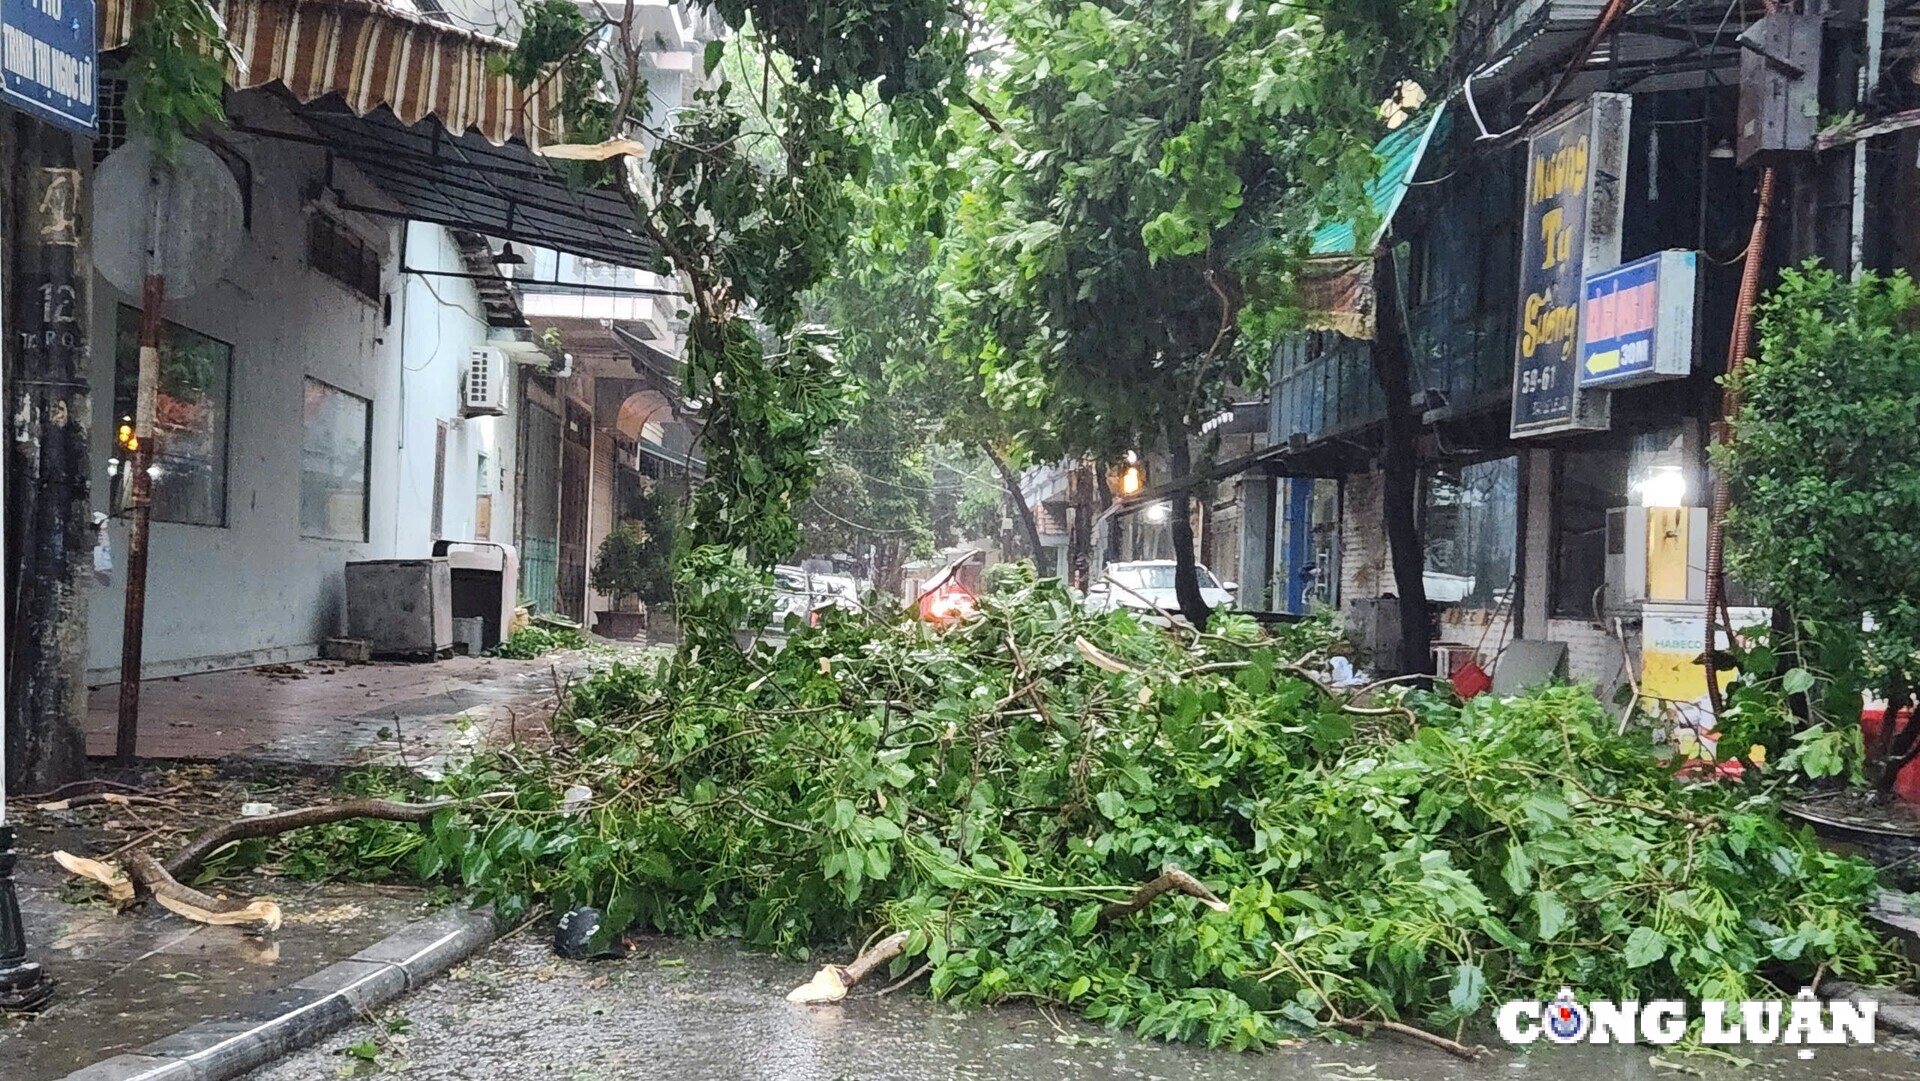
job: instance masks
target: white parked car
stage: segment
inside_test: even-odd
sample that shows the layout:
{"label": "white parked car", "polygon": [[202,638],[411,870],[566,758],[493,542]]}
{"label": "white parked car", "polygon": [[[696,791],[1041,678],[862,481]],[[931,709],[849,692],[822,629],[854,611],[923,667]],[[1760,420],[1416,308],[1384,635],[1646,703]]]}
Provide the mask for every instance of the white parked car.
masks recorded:
{"label": "white parked car", "polygon": [[769,630],[778,631],[784,628],[788,615],[798,616],[803,622],[817,622],[816,614],[821,608],[836,607],[857,611],[861,609],[858,582],[853,576],[813,573],[796,566],[782,565],[774,568],[774,607],[769,626]]}
{"label": "white parked car", "polygon": [[[1096,611],[1127,610],[1165,620],[1158,612],[1178,614],[1179,606],[1175,591],[1176,563],[1171,560],[1149,560],[1107,564],[1103,577],[1091,583],[1086,600],[1087,607]],[[1234,602],[1237,583],[1223,583],[1203,564],[1196,569],[1203,600],[1212,608],[1229,606]]]}

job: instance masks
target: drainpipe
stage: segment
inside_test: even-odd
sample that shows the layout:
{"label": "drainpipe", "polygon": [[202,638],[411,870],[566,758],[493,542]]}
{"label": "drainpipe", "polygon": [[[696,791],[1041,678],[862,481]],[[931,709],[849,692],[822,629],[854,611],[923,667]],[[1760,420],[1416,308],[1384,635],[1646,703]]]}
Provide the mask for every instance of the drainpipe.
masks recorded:
{"label": "drainpipe", "polygon": [[[1774,166],[1763,168],[1759,181],[1758,202],[1750,240],[1743,262],[1742,273],[1726,367],[1727,378],[1722,397],[1721,417],[1716,425],[1716,441],[1725,446],[1734,440],[1733,421],[1740,403],[1734,380],[1750,348],[1756,301],[1766,245],[1776,176]],[[1716,471],[1711,501],[1706,576],[1704,664],[1709,699],[1716,719],[1723,712],[1724,704],[1715,657],[1716,646],[1715,614],[1724,604],[1724,549],[1725,519],[1731,500],[1723,471]]]}
{"label": "drainpipe", "polygon": [[[1866,228],[1867,139],[1858,139],[1852,146],[1852,186],[1850,236],[1850,266],[1853,279],[1857,281],[1864,270],[1864,252]],[[1885,0],[1868,0],[1866,12],[1866,59],[1858,81],[1859,99],[1863,107],[1878,87],[1885,28]]]}

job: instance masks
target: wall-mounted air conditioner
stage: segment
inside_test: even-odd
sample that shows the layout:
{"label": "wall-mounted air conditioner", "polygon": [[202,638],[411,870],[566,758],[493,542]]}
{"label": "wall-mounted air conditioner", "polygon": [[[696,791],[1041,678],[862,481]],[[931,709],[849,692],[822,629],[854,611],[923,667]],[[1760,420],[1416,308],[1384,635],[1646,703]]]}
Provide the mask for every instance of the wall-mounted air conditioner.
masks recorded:
{"label": "wall-mounted air conditioner", "polygon": [[463,382],[461,412],[463,416],[496,416],[506,414],[507,374],[505,353],[501,349],[491,346],[479,346],[471,348]]}
{"label": "wall-mounted air conditioner", "polygon": [[1617,610],[1649,601],[1704,601],[1708,514],[1706,507],[1670,508],[1627,506],[1607,511],[1605,580],[1607,609]]}

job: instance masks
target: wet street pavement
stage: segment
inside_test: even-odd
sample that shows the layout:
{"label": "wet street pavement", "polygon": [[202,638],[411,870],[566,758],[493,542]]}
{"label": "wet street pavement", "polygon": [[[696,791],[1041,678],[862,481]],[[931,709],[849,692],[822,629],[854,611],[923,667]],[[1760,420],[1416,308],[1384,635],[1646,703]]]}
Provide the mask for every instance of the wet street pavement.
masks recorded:
{"label": "wet street pavement", "polygon": [[[552,710],[557,690],[595,666],[639,654],[639,647],[609,646],[597,651],[567,651],[529,660],[462,656],[419,664],[384,662],[350,665],[327,661],[309,661],[144,681],[141,690],[140,757],[150,759],[211,761],[238,758],[264,764],[362,765],[374,762],[418,768],[469,751],[480,741],[502,742],[538,734]],[[113,752],[117,715],[117,687],[110,685],[91,690],[87,723],[89,753],[102,756]]]}
{"label": "wet street pavement", "polygon": [[247,1081],[314,1081],[319,1078],[391,1075],[421,1081],[609,1081],[644,1078],[762,1081],[1146,1081],[1586,1081],[1665,1078],[1840,1079],[1920,1078],[1920,1045],[1885,1041],[1880,1047],[1822,1048],[1811,1062],[1776,1053],[1757,1066],[1735,1070],[1701,1057],[1653,1056],[1654,1048],[1544,1048],[1531,1054],[1494,1052],[1471,1064],[1387,1037],[1336,1044],[1318,1040],[1254,1055],[1139,1041],[1056,1012],[1016,1005],[974,1010],[931,1001],[917,988],[886,996],[858,990],[839,1007],[801,1007],[784,1002],[784,994],[810,977],[813,967],[742,952],[734,943],[645,940],[640,956],[591,964],[557,961],[532,927],[437,982],[392,1004],[375,1019],[248,1076]]}
{"label": "wet street pavement", "polygon": [[[33,958],[43,963],[56,982],[55,1000],[44,1012],[34,1017],[0,1017],[0,1080],[45,1081],[161,1038],[198,1021],[230,1014],[251,994],[288,985],[375,942],[423,914],[423,891],[353,885],[280,881],[253,883],[282,902],[288,921],[268,939],[234,928],[194,924],[155,905],[120,915],[103,904],[73,905],[59,899],[60,884],[68,877],[48,860],[30,859],[20,867],[21,902]],[[243,895],[247,882],[231,888]]]}

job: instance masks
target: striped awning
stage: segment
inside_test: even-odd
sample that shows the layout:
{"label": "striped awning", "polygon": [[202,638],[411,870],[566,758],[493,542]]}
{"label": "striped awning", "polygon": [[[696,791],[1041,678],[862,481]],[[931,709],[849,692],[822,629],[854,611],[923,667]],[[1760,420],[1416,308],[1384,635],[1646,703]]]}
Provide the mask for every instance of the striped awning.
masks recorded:
{"label": "striped awning", "polygon": [[[497,74],[488,66],[512,48],[511,43],[431,20],[370,0],[212,0],[224,19],[239,62],[229,68],[229,84],[240,90],[280,83],[303,104],[336,93],[357,116],[385,106],[408,126],[431,116],[455,135],[476,132],[497,146],[516,139],[532,147],[558,140],[560,120],[558,79],[522,91],[508,75]],[[125,46],[146,6],[143,0],[100,0],[101,51]]]}

